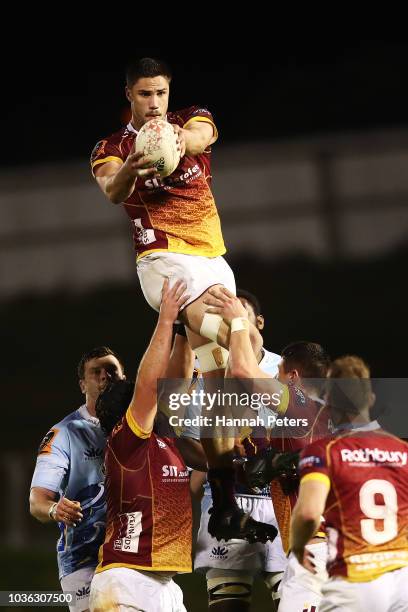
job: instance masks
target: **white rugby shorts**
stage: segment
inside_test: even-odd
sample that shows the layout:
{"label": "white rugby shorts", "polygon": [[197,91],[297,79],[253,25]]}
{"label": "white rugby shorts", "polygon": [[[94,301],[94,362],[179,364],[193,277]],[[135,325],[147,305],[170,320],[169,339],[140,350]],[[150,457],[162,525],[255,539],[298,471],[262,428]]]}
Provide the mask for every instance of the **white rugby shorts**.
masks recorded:
{"label": "white rugby shorts", "polygon": [[297,560],[294,555],[290,552],[289,560],[278,591],[280,596],[279,612],[301,612],[314,608],[320,612],[320,602],[322,597],[321,590],[323,585],[328,579],[326,568],[328,554],[327,541],[320,543],[309,544],[305,547],[314,554],[314,562],[318,573],[313,574],[302,566]]}
{"label": "white rugby shorts", "polygon": [[186,612],[183,602],[183,595],[179,586],[169,577],[165,577],[159,572],[146,572],[123,567],[119,567],[106,570],[95,575],[91,583],[90,606],[91,612],[103,612],[107,610],[114,609],[120,612],[134,612],[140,610],[144,612]]}
{"label": "white rugby shorts", "polygon": [[170,278],[170,287],[179,279],[184,281],[187,285],[186,292],[190,297],[185,306],[194,301],[210,287],[217,284],[223,285],[235,294],[236,290],[234,275],[226,260],[221,256],[211,258],[199,256],[167,252],[157,252],[142,257],[137,263],[137,271],[144,296],[150,306],[158,312],[160,308],[162,287],[165,277]]}
{"label": "white rugby shorts", "polygon": [[[218,540],[210,536],[208,532],[209,510],[212,506],[212,495],[204,495],[201,504],[201,516],[196,548],[194,567],[196,571],[204,572],[212,568],[240,570],[245,570],[254,575],[260,572],[284,572],[287,562],[279,533],[273,542],[251,544],[242,539]],[[256,520],[271,524],[278,528],[271,497],[254,497],[237,495],[236,499],[239,506],[252,517]]]}
{"label": "white rugby shorts", "polygon": [[60,582],[63,592],[75,591],[76,595],[76,604],[69,607],[70,612],[82,612],[89,609],[89,601],[90,587],[95,568],[91,567],[87,567],[76,571],[62,578]]}
{"label": "white rugby shorts", "polygon": [[408,611],[408,567],[388,572],[374,580],[366,582],[350,582],[341,578],[332,578],[322,586],[322,598],[319,608],[319,612],[327,612],[335,610],[337,612],[401,612]]}

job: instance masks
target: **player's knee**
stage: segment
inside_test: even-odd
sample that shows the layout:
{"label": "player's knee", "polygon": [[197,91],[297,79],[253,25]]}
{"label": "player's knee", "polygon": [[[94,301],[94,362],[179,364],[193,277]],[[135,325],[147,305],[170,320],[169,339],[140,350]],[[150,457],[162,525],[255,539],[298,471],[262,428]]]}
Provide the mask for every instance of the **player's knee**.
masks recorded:
{"label": "player's knee", "polygon": [[249,610],[252,594],[253,577],[249,574],[240,574],[236,575],[224,573],[221,570],[219,575],[212,577],[207,577],[207,587],[210,609],[218,612],[230,610],[244,611]]}
{"label": "player's knee", "polygon": [[211,372],[220,369],[226,369],[228,361],[229,352],[214,341],[209,343],[208,343],[194,349],[199,362],[201,371],[204,373]]}

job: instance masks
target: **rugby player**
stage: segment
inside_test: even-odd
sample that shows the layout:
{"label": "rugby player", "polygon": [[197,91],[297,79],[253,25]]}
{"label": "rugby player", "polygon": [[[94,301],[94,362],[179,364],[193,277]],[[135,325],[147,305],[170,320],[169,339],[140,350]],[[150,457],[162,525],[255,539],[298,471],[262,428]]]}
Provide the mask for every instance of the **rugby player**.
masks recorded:
{"label": "rugby player", "polygon": [[337,611],[342,612],[380,612],[408,610],[408,444],[383,430],[376,421],[370,421],[370,409],[375,400],[371,387],[369,368],[360,357],[347,356],[335,360],[330,367],[328,388],[326,400],[336,431],[334,438],[324,439],[315,442],[302,451],[299,467],[301,480],[299,498],[294,511],[291,528],[291,549],[298,559],[311,573],[315,571],[313,558],[306,544],[319,528],[322,514],[328,538],[329,555],[328,566],[330,580],[323,585],[319,612]]}
{"label": "rugby player", "polygon": [[95,412],[96,399],[108,383],[125,378],[123,366],[118,356],[109,347],[98,347],[84,354],[78,364],[78,375],[80,388],[85,397],[85,403],[51,428],[40,445],[30,493],[30,513],[42,523],[57,522],[61,534],[57,546],[59,577],[63,592],[76,591],[76,603],[70,607],[71,612],[82,612],[89,609],[90,584],[98,561],[98,550],[104,539],[106,506],[104,488],[103,458],[106,441]]}

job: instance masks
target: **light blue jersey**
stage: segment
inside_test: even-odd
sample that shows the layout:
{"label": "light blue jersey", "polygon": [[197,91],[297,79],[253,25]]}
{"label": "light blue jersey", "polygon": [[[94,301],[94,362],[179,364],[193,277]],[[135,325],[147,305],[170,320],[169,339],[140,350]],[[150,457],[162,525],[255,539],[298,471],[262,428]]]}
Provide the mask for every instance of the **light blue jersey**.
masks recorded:
{"label": "light blue jersey", "polygon": [[106,506],[105,499],[103,465],[106,439],[96,418],[91,416],[84,405],[54,426],[47,434],[41,443],[31,486],[46,488],[81,504],[83,519],[76,527],[68,527],[62,523],[58,523],[61,533],[57,546],[59,577],[61,578],[84,567],[96,567],[99,548],[104,539]]}

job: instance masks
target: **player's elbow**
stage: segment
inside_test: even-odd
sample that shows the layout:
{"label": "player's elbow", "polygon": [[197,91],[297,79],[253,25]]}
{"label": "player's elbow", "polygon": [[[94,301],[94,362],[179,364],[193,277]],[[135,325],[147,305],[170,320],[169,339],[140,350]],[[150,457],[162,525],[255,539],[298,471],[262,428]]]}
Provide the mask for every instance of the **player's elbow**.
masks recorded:
{"label": "player's elbow", "polygon": [[105,193],[112,204],[117,205],[121,204],[123,202],[123,198],[119,196],[121,195],[115,192],[117,191],[106,189]]}
{"label": "player's elbow", "polygon": [[186,143],[186,154],[194,156],[203,154],[209,145],[208,138],[196,137],[193,141]]}
{"label": "player's elbow", "polygon": [[29,504],[30,513],[34,518],[40,522],[45,522],[43,519],[42,515],[39,511],[38,505],[37,504],[35,500],[30,493]]}

